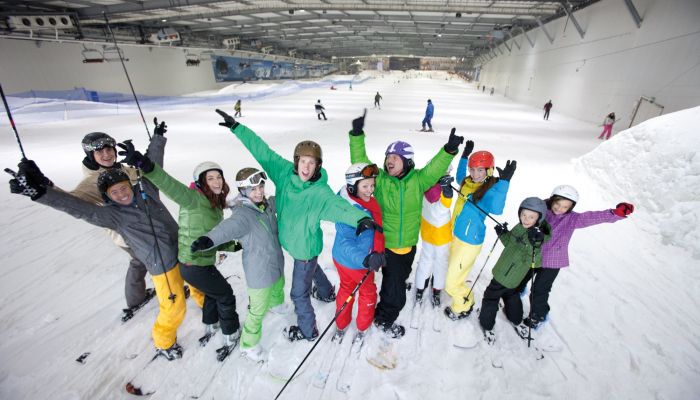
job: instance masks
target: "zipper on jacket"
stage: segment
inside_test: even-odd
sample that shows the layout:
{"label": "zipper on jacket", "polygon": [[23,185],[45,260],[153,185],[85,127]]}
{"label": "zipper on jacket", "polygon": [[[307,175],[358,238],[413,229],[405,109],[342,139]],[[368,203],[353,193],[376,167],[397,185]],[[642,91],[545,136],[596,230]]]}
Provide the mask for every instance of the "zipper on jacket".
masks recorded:
{"label": "zipper on jacket", "polygon": [[402,242],[403,220],[403,184],[402,186],[400,181],[400,218],[399,235],[399,239],[397,245],[399,247]]}
{"label": "zipper on jacket", "polygon": [[512,263],[511,264],[508,269],[504,275],[505,276],[507,276],[510,272],[514,266],[516,264]]}

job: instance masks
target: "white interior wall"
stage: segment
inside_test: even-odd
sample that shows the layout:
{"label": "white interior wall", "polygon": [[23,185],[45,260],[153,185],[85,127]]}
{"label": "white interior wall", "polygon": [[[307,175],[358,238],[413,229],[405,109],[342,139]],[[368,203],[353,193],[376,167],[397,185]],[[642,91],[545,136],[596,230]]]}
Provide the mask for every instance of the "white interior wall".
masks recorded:
{"label": "white interior wall", "polygon": [[[130,89],[120,61],[89,64],[83,63],[82,45],[77,43],[39,42],[28,40],[0,39],[0,80],[6,93],[17,93],[32,90],[66,90],[78,87],[84,87],[91,90],[128,93]],[[199,67],[187,67],[185,53],[182,48],[150,47],[121,46],[124,56],[130,60],[125,63],[136,93],[142,95],[177,95],[217,88],[209,58],[203,57]],[[91,43],[88,48],[96,48]],[[102,46],[96,47],[101,50]]]}
{"label": "white interior wall", "polygon": [[700,0],[632,0],[643,20],[638,30],[623,0],[604,0],[573,14],[585,32],[583,40],[572,23],[563,17],[544,25],[555,40],[552,45],[540,27],[527,33],[534,42],[533,48],[522,34],[515,37],[521,49],[508,40],[511,52],[501,45],[504,55],[499,55],[482,66],[480,81],[488,87],[494,87],[497,94],[540,107],[550,98],[553,103],[552,115],[563,113],[583,120],[601,123],[607,113],[614,111],[620,120],[615,129],[622,129],[628,127],[633,107],[641,95],[655,97],[657,102],[665,107],[665,113],[700,105]]}

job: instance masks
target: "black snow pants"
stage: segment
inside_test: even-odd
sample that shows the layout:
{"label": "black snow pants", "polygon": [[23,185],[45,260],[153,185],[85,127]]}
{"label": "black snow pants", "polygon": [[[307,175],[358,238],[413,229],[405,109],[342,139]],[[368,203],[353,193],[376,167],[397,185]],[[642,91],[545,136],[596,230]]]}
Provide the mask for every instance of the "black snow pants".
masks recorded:
{"label": "black snow pants", "polygon": [[219,322],[223,334],[228,335],[237,331],[240,327],[239,317],[236,311],[236,300],[231,287],[224,277],[216,267],[212,265],[206,266],[199,266],[180,263],[181,274],[184,280],[205,294],[204,304],[202,310],[202,322],[205,324],[211,324]]}
{"label": "black snow pants", "polygon": [[379,293],[380,299],[375,312],[375,321],[380,324],[387,325],[391,325],[398,317],[406,302],[406,282],[411,272],[413,263],[416,253],[416,248],[414,245],[408,254],[397,254],[386,248],[386,266],[381,269],[382,273],[382,279],[381,288]]}

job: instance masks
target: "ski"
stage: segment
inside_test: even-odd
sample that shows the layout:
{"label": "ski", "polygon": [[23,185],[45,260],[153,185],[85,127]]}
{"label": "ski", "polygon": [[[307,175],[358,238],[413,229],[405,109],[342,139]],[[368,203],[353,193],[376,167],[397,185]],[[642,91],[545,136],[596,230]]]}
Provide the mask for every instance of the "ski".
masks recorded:
{"label": "ski", "polygon": [[208,343],[211,338],[216,335],[216,332],[207,332],[207,333],[198,339],[199,344],[201,347],[205,347]]}
{"label": "ski", "polygon": [[455,321],[456,327],[450,330],[453,346],[462,349],[471,349],[476,347],[479,342],[479,338],[471,322],[468,320]]}
{"label": "ski", "polygon": [[410,324],[409,323],[410,328],[414,329],[418,329],[420,324],[422,309],[422,299],[420,300],[415,300],[411,311]]}
{"label": "ski", "polygon": [[155,295],[155,289],[151,288],[146,288],[146,295],[143,301],[137,305],[129,308],[122,309],[122,314],[121,318],[122,324],[132,319],[136,312],[143,308]]}
{"label": "ski", "polygon": [[149,396],[155,393],[156,391],[155,389],[151,390],[145,390],[140,386],[136,386],[133,382],[147,370],[153,363],[158,357],[157,352],[141,369],[132,379],[128,380],[125,386],[125,389],[127,393],[137,396]]}
{"label": "ski", "polygon": [[327,349],[322,360],[319,368],[316,374],[314,375],[312,383],[314,387],[321,389],[325,388],[333,363],[337,357],[337,353],[340,351],[342,342],[344,337],[344,333],[338,337],[334,335],[331,340],[331,344]]}
{"label": "ski", "polygon": [[[365,333],[357,332],[354,337],[347,357],[344,360],[340,370],[336,386],[336,389],[341,392],[346,393],[350,391],[352,382],[354,378],[356,370],[355,366],[356,362],[360,357],[361,352],[364,342]],[[348,369],[348,364],[350,364],[352,368]]]}

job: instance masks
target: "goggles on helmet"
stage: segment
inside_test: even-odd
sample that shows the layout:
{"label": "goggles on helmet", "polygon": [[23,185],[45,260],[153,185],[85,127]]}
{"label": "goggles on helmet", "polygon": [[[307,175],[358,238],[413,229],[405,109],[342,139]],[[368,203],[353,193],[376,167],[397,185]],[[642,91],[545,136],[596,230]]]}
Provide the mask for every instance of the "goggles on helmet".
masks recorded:
{"label": "goggles on helmet", "polygon": [[83,144],[84,151],[89,152],[94,151],[98,151],[106,147],[110,147],[115,148],[116,146],[116,142],[113,138],[105,137],[103,138],[99,138],[89,143]]}
{"label": "goggles on helmet", "polygon": [[236,181],[237,188],[248,187],[252,187],[256,186],[260,184],[264,184],[268,178],[268,177],[264,171],[259,171],[243,179],[245,180]]}
{"label": "goggles on helmet", "polygon": [[351,173],[345,175],[346,179],[360,178],[362,179],[375,178],[378,176],[379,170],[376,164],[369,164],[363,168],[359,171]]}

